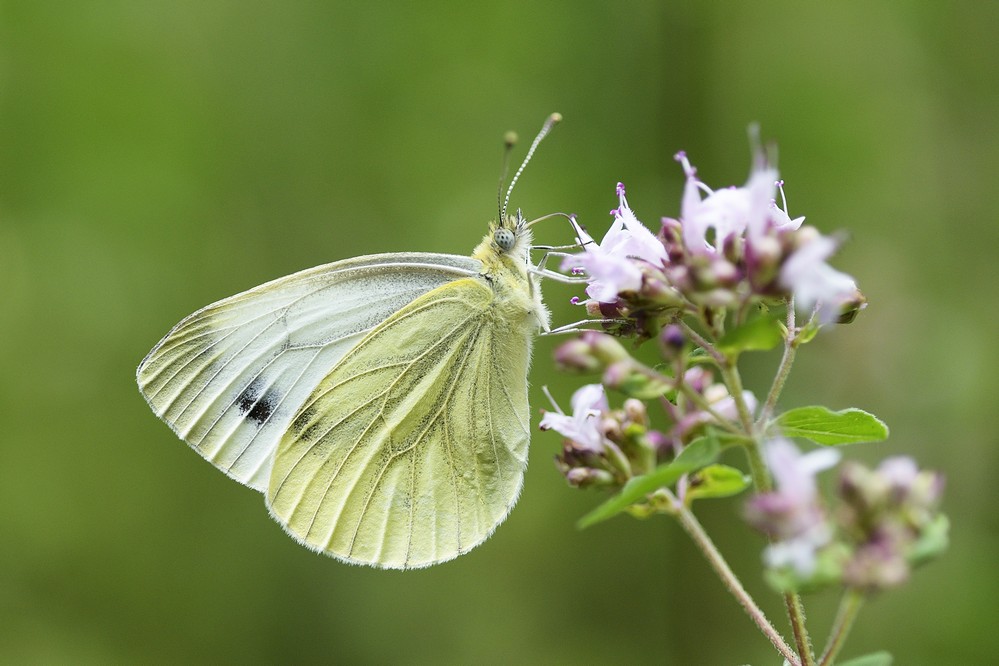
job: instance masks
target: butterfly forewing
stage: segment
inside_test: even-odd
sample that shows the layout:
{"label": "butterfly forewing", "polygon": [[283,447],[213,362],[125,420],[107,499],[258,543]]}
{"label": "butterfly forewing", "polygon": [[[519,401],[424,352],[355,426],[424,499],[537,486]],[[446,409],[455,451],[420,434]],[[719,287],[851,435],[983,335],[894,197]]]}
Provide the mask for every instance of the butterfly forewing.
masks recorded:
{"label": "butterfly forewing", "polygon": [[520,493],[529,439],[526,379],[532,329],[525,324],[527,312],[513,319],[496,315],[494,292],[482,277],[452,281],[421,296],[383,322],[347,353],[305,402],[279,445],[267,495],[271,512],[295,538],[309,546],[345,560],[391,568],[417,568],[450,559],[481,543],[507,515]]}
{"label": "butterfly forewing", "polygon": [[423,253],[401,253],[369,256],[325,265],[290,275],[210,305],[183,320],[149,352],[136,373],[139,386],[153,410],[206,459],[237,480],[261,491],[266,490],[276,447],[298,409],[332,367],[375,326],[422,294],[455,280],[479,274],[482,264],[469,257]]}

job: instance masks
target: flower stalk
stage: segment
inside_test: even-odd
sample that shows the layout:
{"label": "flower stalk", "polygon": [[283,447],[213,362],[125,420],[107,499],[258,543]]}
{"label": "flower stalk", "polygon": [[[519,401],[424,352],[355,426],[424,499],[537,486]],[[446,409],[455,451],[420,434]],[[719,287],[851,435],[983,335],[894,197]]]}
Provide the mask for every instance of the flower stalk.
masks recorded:
{"label": "flower stalk", "polygon": [[843,596],[826,646],[818,662],[818,666],[831,666],[843,645],[864,602],[864,595],[855,589],[848,589]]}
{"label": "flower stalk", "polygon": [[770,641],[780,654],[792,665],[801,666],[802,662],[794,651],[766,617],[763,611],[743,586],[698,520],[690,510],[670,494],[678,521],[700,550],[726,587],[761,631]]}

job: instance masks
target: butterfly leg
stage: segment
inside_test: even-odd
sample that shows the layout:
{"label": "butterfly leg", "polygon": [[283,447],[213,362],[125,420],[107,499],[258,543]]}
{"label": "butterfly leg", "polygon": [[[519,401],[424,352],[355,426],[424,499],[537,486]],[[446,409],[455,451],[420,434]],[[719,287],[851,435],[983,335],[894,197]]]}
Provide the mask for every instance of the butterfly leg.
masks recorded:
{"label": "butterfly leg", "polygon": [[625,320],[619,319],[585,319],[544,331],[540,335],[553,335],[578,333],[595,330],[591,328],[581,328],[581,326],[592,324],[605,324],[624,323]]}

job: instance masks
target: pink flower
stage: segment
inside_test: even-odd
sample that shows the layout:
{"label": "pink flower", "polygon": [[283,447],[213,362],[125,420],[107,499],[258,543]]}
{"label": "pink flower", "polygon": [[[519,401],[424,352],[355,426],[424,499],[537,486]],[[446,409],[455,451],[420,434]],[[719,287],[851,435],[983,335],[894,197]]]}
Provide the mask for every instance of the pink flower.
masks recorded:
{"label": "pink flower", "polygon": [[539,427],[543,430],[554,430],[574,442],[578,448],[596,453],[604,452],[604,443],[603,436],[598,427],[601,414],[610,410],[602,384],[593,384],[583,386],[575,392],[571,400],[573,414],[570,416],[554,412],[545,412]]}
{"label": "pink flower", "polygon": [[780,191],[783,207],[777,205],[776,200],[771,201],[770,208],[770,218],[774,226],[778,230],[789,230],[791,231],[799,229],[805,219],[805,216],[800,216],[796,218],[792,219],[787,211],[787,201],[783,187],[784,181],[780,180],[775,183]]}
{"label": "pink flower", "polygon": [[660,268],[667,260],[666,251],[662,243],[638,220],[627,201],[623,184],[618,183],[617,190],[620,206],[612,212],[615,219],[600,244],[587,244],[585,252],[566,258],[562,265],[563,270],[583,268],[590,278],[586,291],[592,300],[607,303],[616,301],[618,293],[639,290],[642,285],[642,273],[639,266],[643,262]]}
{"label": "pink flower", "polygon": [[781,437],[768,441],[765,453],[767,462],[777,486],[777,492],[795,504],[801,506],[815,502],[818,497],[815,476],[821,471],[831,468],[839,461],[840,455],[837,450],[829,448],[821,448],[802,455],[792,442]]}
{"label": "pink flower", "polygon": [[815,571],[817,551],[829,541],[832,532],[821,506],[815,479],[817,473],[835,465],[839,459],[839,452],[832,449],[819,449],[803,455],[789,440],[778,438],[768,442],[765,452],[767,462],[776,484],[776,490],[753,497],[747,506],[747,514],[751,523],[773,536],[775,540],[764,552],[764,559],[769,567],[778,568],[789,566],[803,576],[808,576]]}
{"label": "pink flower", "polygon": [[[852,277],[834,269],[825,262],[835,252],[837,245],[833,239],[821,235],[816,232],[812,238],[806,240],[784,263],[780,271],[780,284],[794,294],[796,308],[804,312],[810,312],[816,308],[819,319],[822,323],[830,323],[838,317],[844,305],[854,301],[857,297],[858,291],[856,284]],[[809,227],[801,232],[807,232]]]}
{"label": "pink flower", "polygon": [[[731,187],[714,191],[696,177],[696,169],[690,165],[685,153],[680,152],[675,157],[683,166],[687,179],[681,204],[681,226],[684,242],[689,252],[697,254],[718,254],[722,249],[727,239],[732,236],[741,236],[747,233],[755,236],[762,235],[771,216],[777,171],[767,165],[762,158],[756,159],[748,181],[743,187]],[[702,193],[708,195],[702,200]]]}

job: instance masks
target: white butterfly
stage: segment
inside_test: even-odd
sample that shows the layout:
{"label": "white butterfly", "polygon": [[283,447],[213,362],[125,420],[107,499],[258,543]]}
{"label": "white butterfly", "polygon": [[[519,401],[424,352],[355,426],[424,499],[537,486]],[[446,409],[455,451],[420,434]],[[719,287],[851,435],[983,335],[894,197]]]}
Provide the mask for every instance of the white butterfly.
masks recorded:
{"label": "white butterfly", "polygon": [[[486,539],[511,510],[520,492],[530,439],[527,376],[533,338],[539,329],[548,329],[548,315],[535,278],[538,271],[529,264],[530,224],[520,216],[506,217],[504,202],[499,218],[470,257],[428,253],[393,253],[354,258],[295,273],[205,307],[181,321],[148,354],[137,370],[138,385],[154,412],[203,457],[234,479],[265,494],[269,511],[297,541],[344,561],[401,569],[428,566],[463,554]],[[546,123],[521,166],[558,119],[556,114]]]}

